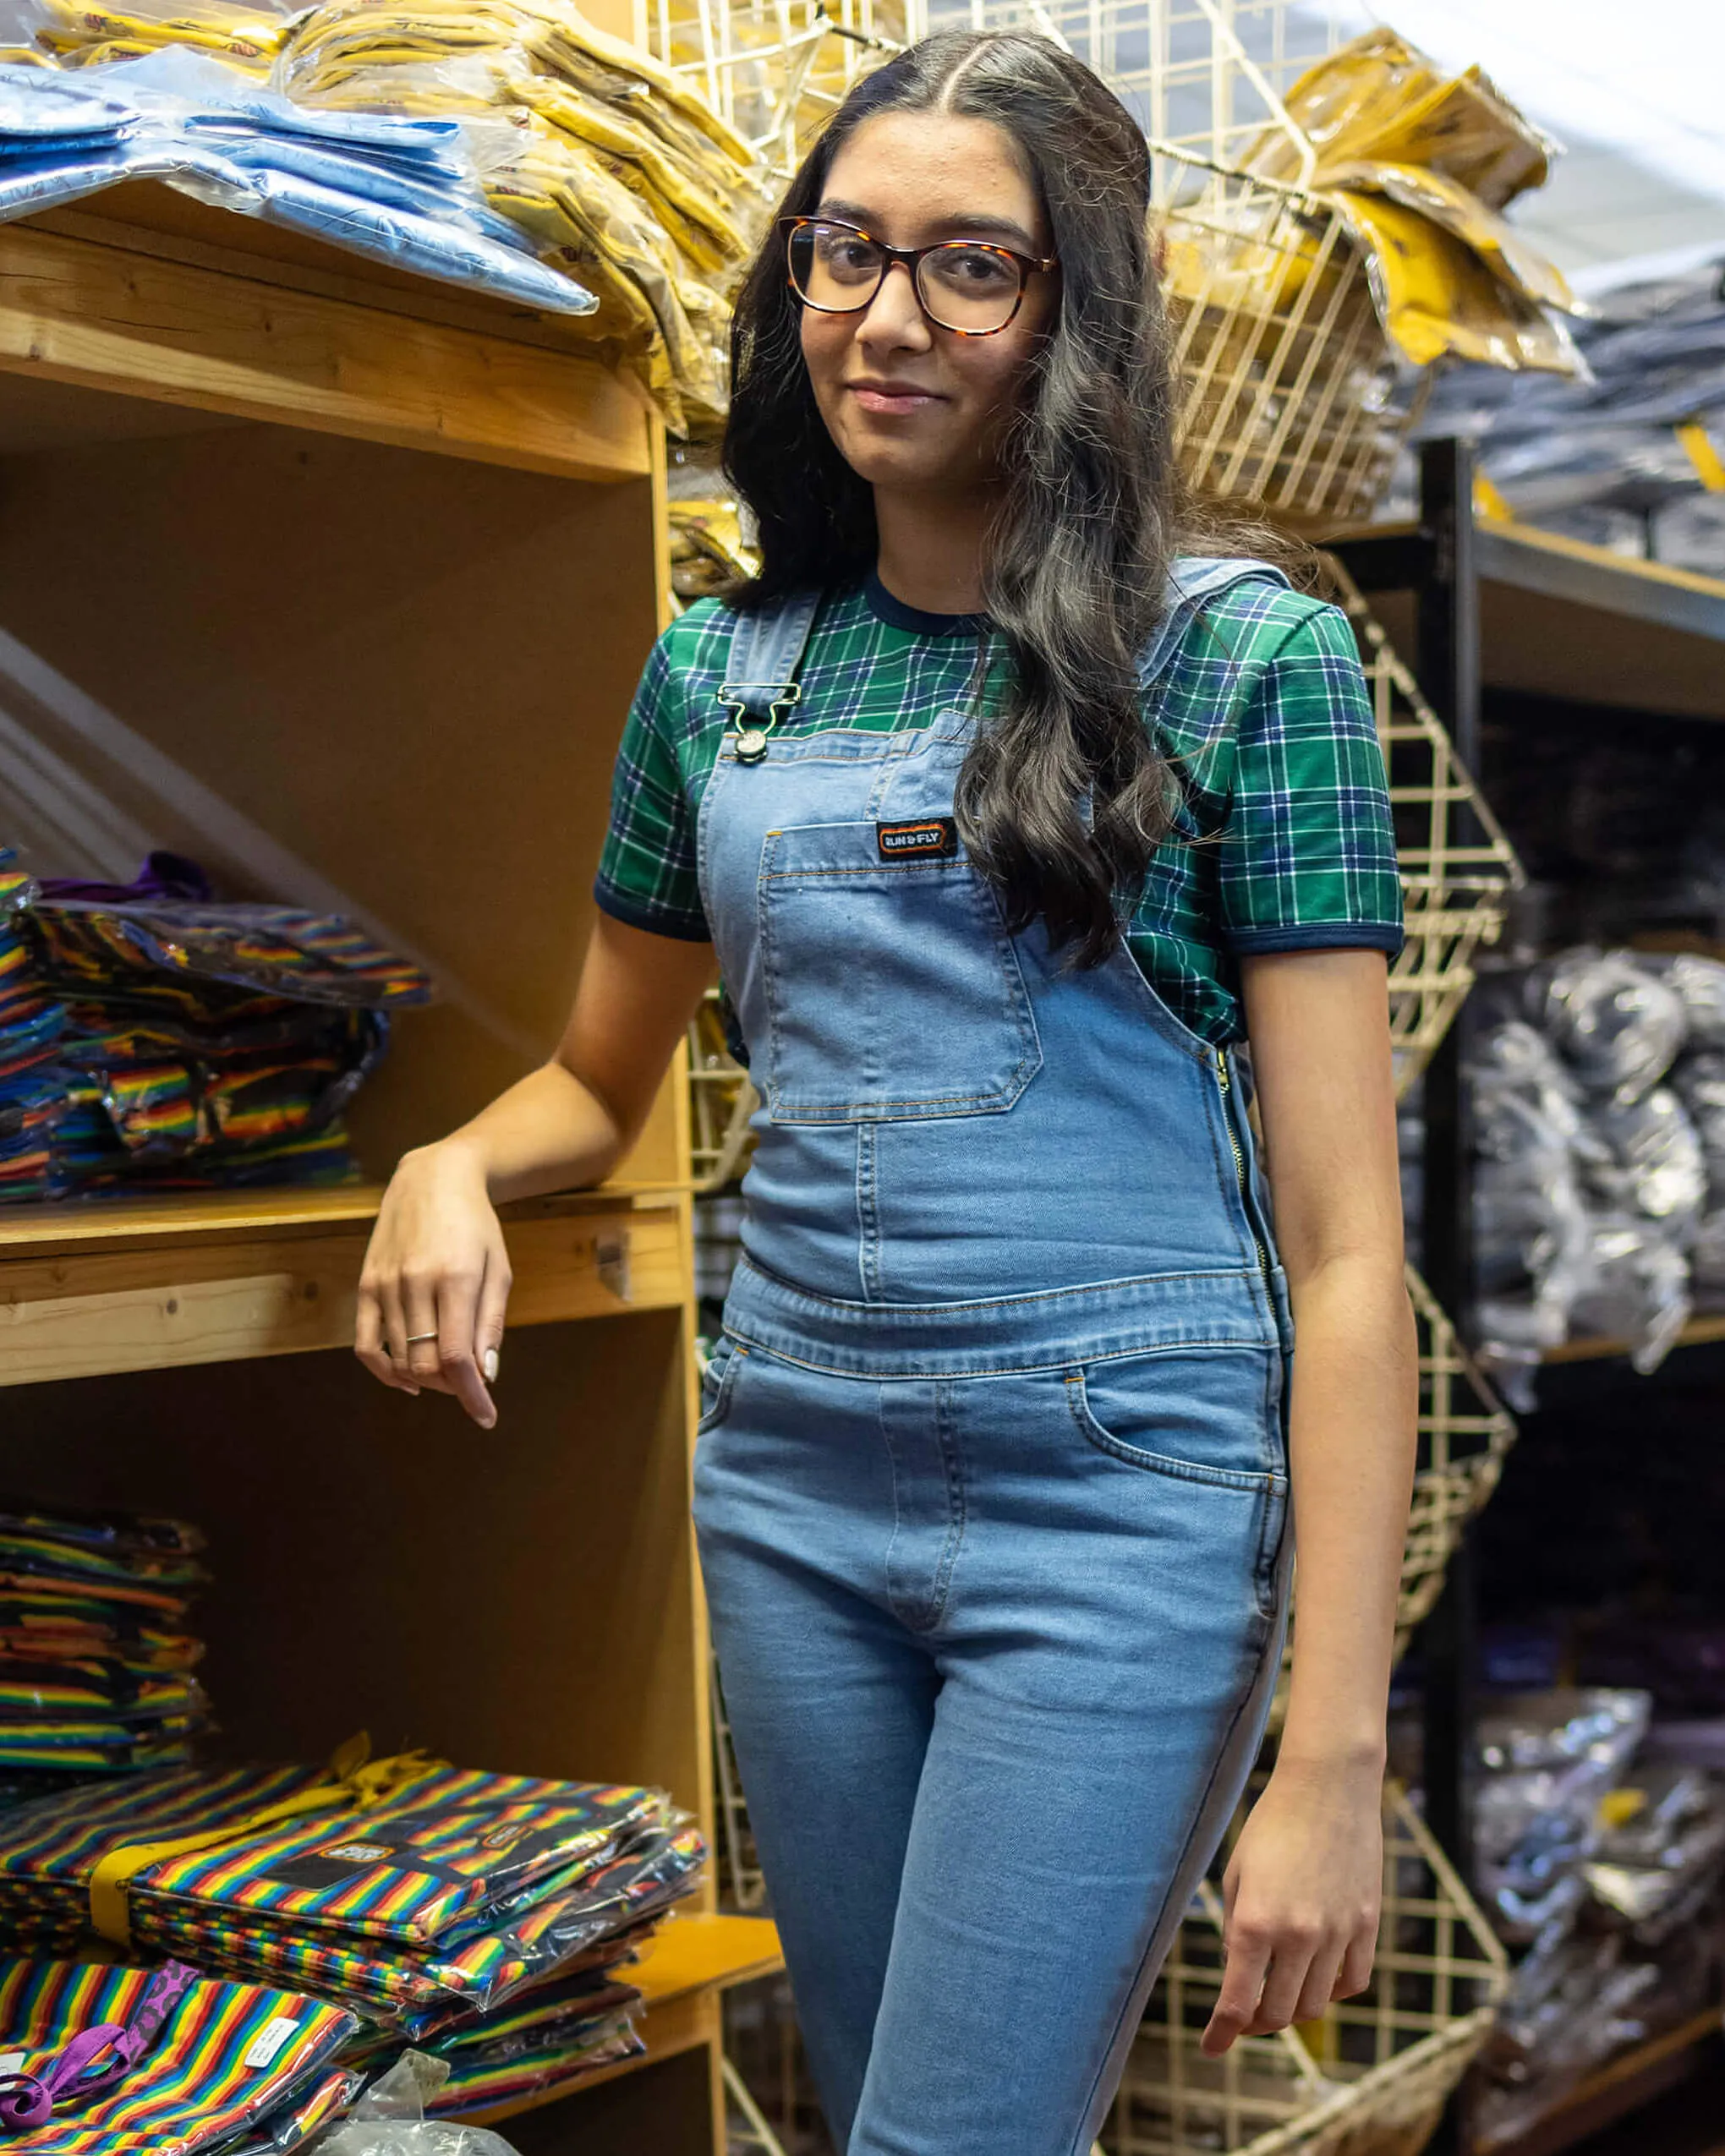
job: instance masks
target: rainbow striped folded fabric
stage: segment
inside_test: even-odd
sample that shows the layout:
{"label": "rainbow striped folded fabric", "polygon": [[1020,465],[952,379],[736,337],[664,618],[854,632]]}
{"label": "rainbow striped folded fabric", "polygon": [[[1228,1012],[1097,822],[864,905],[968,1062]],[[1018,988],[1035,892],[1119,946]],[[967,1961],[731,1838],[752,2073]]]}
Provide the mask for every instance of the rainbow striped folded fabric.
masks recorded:
{"label": "rainbow striped folded fabric", "polygon": [[141,1517],[0,1510],[0,1773],[71,1776],[133,1770],[184,1762],[193,1738],[209,1724],[208,1702],[192,1672],[202,1648],[189,1628],[191,1598],[207,1577],[198,1557],[202,1538],[182,1522]]}
{"label": "rainbow striped folded fabric", "polygon": [[351,1180],[355,1174],[342,1120],[353,1097],[386,1051],[392,1013],[429,1002],[433,986],[422,967],[383,948],[349,920],[301,908],[216,900],[198,864],[157,852],[130,885],[32,879],[0,848],[0,1201],[106,1195],[141,1186],[169,1190]]}
{"label": "rainbow striped folded fabric", "polygon": [[0,1942],[30,1950],[75,1938],[91,1924],[154,1951],[238,1974],[280,1980],[409,2029],[496,2005],[525,1984],[692,1891],[705,1850],[657,1790],[460,1770],[412,1755],[333,1774],[298,1768],[178,1770],[131,1778],[123,1787],[91,1783],[0,1816]]}
{"label": "rainbow striped folded fabric", "polygon": [[[159,1993],[162,1972],[123,1966],[23,1961],[0,1965],[0,2045],[11,2071],[0,2084],[0,2111],[25,2116],[50,2103],[50,2115],[4,2132],[7,2156],[211,2156],[241,2147],[282,2150],[338,2114],[356,2092],[356,2077],[338,2061],[359,2030],[355,2016],[335,2006],[278,1989],[178,1973],[181,1980],[123,2071],[115,2073],[108,2055]],[[80,2049],[91,2055],[84,2071],[68,2074]]]}

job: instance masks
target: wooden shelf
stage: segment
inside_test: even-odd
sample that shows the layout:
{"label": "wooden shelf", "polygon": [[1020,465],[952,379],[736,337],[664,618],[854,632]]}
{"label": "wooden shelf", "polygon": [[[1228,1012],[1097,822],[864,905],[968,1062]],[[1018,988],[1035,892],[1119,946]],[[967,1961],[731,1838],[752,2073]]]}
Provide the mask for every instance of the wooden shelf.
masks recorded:
{"label": "wooden shelf", "polygon": [[[1550,1365],[1628,1356],[1632,1344],[1625,1339],[1602,1338],[1576,1338],[1544,1352],[1542,1360]],[[1725,1340],[1725,1315],[1711,1315],[1692,1321],[1678,1337],[1674,1348],[1709,1343]]]}
{"label": "wooden shelf", "polygon": [[471,2115],[468,2123],[491,2126],[525,2111],[578,2096],[595,2085],[644,2068],[709,2039],[718,1997],[726,1989],[776,1973],[783,1963],[775,1926],[761,1918],[698,1912],[674,1918],[648,1947],[638,1966],[624,1973],[643,1993],[648,2004],[641,2030],[648,2048],[645,2055],[586,2076],[574,2086],[503,2104]]}
{"label": "wooden shelf", "polygon": [[[321,1190],[231,1193],[0,1211],[0,1382],[18,1384],[342,1348],[352,1343],[358,1276],[382,1190],[374,1185]],[[664,1186],[625,1185],[507,1207],[502,1214],[515,1277],[508,1316],[512,1327],[678,1306],[687,1295],[681,1201]]]}
{"label": "wooden shelf", "polygon": [[[275,234],[253,219],[205,210],[189,238],[177,212],[131,223],[112,216],[0,227],[0,436],[12,450],[79,439],[79,408],[68,391],[96,392],[89,439],[129,430],[112,409],[116,397],[218,419],[267,422],[589,481],[645,478],[652,466],[649,413],[633,386],[574,347],[550,318],[380,268],[373,276],[364,259]],[[137,213],[167,191],[123,189]],[[6,391],[15,379],[24,391],[9,407]]]}
{"label": "wooden shelf", "polygon": [[1716,2006],[1663,2035],[1621,2054],[1584,2081],[1515,2141],[1475,2144],[1470,2156],[1554,2156],[1577,2146],[1680,2083],[1704,2065],[1708,2049],[1721,2035],[1721,2013]]}

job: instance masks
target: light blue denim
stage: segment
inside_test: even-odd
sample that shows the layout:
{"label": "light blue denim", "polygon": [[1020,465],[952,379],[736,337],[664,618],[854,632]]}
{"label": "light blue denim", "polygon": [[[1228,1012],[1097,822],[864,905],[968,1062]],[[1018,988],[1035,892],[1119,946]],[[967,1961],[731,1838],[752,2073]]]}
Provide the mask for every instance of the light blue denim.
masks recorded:
{"label": "light blue denim", "polygon": [[[1094,971],[1063,966],[1038,929],[1009,937],[992,894],[946,826],[970,722],[955,712],[917,733],[815,733],[782,720],[753,765],[728,736],[699,813],[702,893],[762,1095],[741,1263],[706,1382],[695,1471],[696,1522],[722,1681],[747,1797],[813,2067],[838,2146],[851,2156],[1084,2156],[1106,2111],[1154,1976],[1257,1754],[1280,1657],[1290,1560],[1284,1405],[1292,1331],[1246,1108],[1247,1070],[1182,1027],[1123,949]],[[756,719],[793,676],[813,608],[803,599],[742,622],[732,653],[733,701]],[[1186,563],[1147,680],[1205,594],[1258,569],[1246,563]]]}

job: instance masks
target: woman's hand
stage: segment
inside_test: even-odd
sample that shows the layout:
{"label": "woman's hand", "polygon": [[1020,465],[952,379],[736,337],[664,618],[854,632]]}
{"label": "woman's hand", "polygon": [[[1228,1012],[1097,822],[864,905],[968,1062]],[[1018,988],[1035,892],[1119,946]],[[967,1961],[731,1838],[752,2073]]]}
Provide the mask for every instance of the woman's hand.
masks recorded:
{"label": "woman's hand", "polygon": [[1370,1978],[1377,1935],[1383,1880],[1382,1774],[1377,1763],[1311,1765],[1284,1758],[1248,1817],[1224,1874],[1224,1975],[1222,1990],[1200,2044],[1205,2055],[1219,2056],[1240,2035],[1263,2035],[1321,2016],[1331,2001],[1363,1990]]}
{"label": "woman's hand", "polygon": [[415,1395],[424,1387],[454,1395],[480,1428],[491,1429],[498,1419],[489,1387],[496,1379],[512,1277],[500,1221],[488,1194],[485,1169],[457,1139],[446,1141],[404,1155],[387,1188],[366,1255],[359,1286],[355,1351],[361,1363],[385,1384]]}

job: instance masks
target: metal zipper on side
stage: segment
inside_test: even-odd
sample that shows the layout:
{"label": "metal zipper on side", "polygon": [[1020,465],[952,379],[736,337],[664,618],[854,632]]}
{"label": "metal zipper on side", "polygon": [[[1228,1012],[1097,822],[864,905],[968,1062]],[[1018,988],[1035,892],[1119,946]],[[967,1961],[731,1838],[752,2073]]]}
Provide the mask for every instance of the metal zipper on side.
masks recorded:
{"label": "metal zipper on side", "polygon": [[1269,1255],[1262,1239],[1257,1235],[1249,1192],[1246,1157],[1235,1130],[1227,1097],[1233,1089],[1224,1050],[1218,1048],[1213,1051],[1218,1086],[1224,1097],[1224,1120],[1233,1156],[1243,1211],[1247,1220],[1262,1271],[1268,1278],[1270,1270]]}

